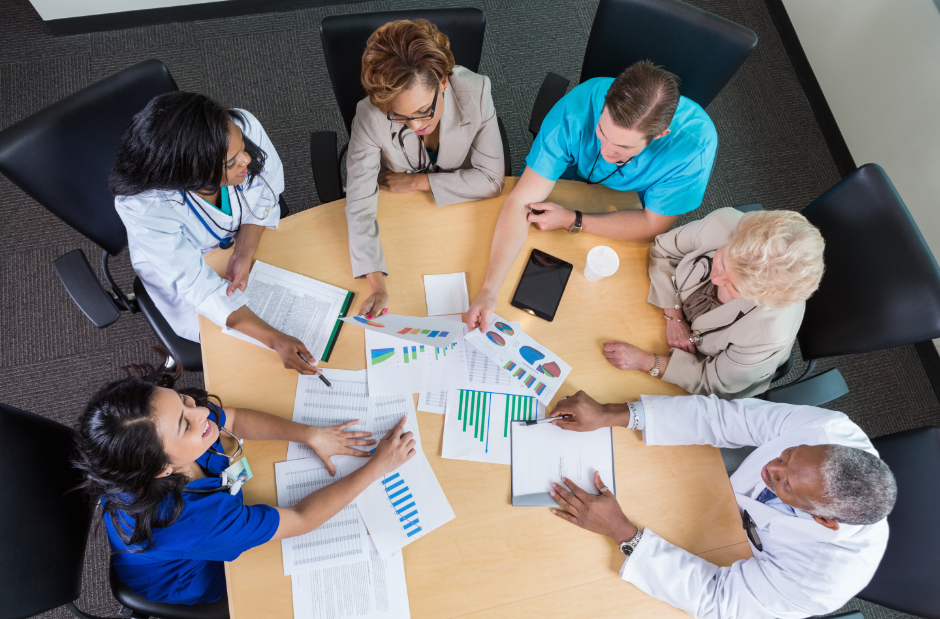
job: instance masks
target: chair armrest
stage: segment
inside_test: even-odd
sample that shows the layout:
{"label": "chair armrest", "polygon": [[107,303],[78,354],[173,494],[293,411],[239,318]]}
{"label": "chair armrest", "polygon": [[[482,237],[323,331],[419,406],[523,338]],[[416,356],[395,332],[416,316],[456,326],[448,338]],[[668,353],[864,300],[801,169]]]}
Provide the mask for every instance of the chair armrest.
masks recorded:
{"label": "chair armrest", "polygon": [[762,204],[757,203],[755,204],[744,205],[733,207],[737,210],[744,213],[755,211],[763,211],[764,209]]}
{"label": "chair armrest", "polygon": [[779,403],[786,403],[796,405],[819,406],[847,394],[849,390],[837,367],[811,377],[765,392],[761,397],[769,401]]}
{"label": "chair armrest", "polygon": [[175,333],[154,303],[139,277],[136,277],[133,284],[134,293],[141,312],[162,344],[172,355],[177,362],[187,371],[203,372],[201,344],[184,338]]}
{"label": "chair armrest", "polygon": [[545,78],[541,86],[533,107],[530,119],[529,128],[530,133],[535,137],[538,133],[545,117],[552,108],[565,94],[570,81],[562,76],[552,73],[548,73]]}
{"label": "chair armrest", "polygon": [[502,143],[504,154],[504,176],[512,176],[512,170],[510,149],[507,131],[501,118],[497,117],[498,127]]}
{"label": "chair armrest", "polygon": [[311,133],[310,145],[311,151],[311,165],[318,196],[322,203],[329,203],[346,197],[343,189],[340,165],[340,161],[337,155],[337,137],[335,132],[329,131],[320,131]]}
{"label": "chair armrest", "polygon": [[105,289],[96,275],[82,250],[77,249],[63,255],[52,262],[57,275],[73,301],[97,328],[103,328],[112,324],[120,318],[121,310],[109,293]]}

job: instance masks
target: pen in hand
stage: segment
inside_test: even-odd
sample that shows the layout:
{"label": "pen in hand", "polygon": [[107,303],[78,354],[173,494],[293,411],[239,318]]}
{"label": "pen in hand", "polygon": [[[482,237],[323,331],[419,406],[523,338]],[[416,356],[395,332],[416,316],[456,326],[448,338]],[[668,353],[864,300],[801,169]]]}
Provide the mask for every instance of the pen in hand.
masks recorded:
{"label": "pen in hand", "polygon": [[528,426],[537,424],[550,423],[556,420],[570,419],[571,415],[561,415],[556,417],[546,417],[542,419],[534,420],[526,420],[522,422],[522,425]]}
{"label": "pen in hand", "polygon": [[[324,377],[322,373],[316,375],[326,386],[332,389],[331,383]],[[303,354],[298,351],[297,354],[304,362],[310,365],[313,365]]]}

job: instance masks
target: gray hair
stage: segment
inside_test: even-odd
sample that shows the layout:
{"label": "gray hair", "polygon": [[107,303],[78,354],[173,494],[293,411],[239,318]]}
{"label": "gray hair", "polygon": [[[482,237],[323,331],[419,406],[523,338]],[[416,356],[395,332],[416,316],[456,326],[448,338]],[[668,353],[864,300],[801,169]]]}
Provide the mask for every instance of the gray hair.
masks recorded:
{"label": "gray hair", "polygon": [[898,493],[895,478],[886,463],[873,454],[862,450],[841,445],[830,444],[826,446],[826,460],[820,471],[823,477],[825,501],[814,506],[811,513],[849,525],[870,525],[886,518],[893,508]]}

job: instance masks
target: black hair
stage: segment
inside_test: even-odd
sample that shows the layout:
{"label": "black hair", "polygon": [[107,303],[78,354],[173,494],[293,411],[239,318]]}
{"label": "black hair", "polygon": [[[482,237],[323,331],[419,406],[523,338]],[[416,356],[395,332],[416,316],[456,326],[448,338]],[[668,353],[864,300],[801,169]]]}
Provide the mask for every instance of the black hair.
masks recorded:
{"label": "black hair", "polygon": [[[132,552],[147,551],[152,545],[154,528],[170,526],[180,515],[184,506],[182,492],[189,479],[181,473],[159,476],[170,463],[152,416],[152,399],[156,387],[172,388],[182,375],[182,367],[177,363],[173,372],[163,369],[168,353],[157,346],[156,351],[164,355],[164,363],[158,369],[147,363],[124,366],[125,378],[107,384],[93,396],[80,417],[77,430],[77,454],[72,463],[83,472],[84,480],[77,488],[84,491],[95,505],[105,498],[103,510],[111,519],[117,533]],[[199,406],[208,406],[210,397],[204,389],[182,388],[175,391],[193,398]],[[127,516],[134,518],[133,527]]]}
{"label": "black hair", "polygon": [[[176,91],[154,97],[141,112],[135,115],[130,126],[124,135],[115,161],[109,176],[109,187],[114,196],[133,196],[150,190],[215,192],[219,190],[224,177],[224,166],[228,159],[229,137],[229,121],[234,122],[243,129],[248,125],[245,116],[237,110],[227,109],[205,95]],[[263,170],[266,158],[265,152],[244,135],[245,152],[253,159],[248,167],[248,184]]]}

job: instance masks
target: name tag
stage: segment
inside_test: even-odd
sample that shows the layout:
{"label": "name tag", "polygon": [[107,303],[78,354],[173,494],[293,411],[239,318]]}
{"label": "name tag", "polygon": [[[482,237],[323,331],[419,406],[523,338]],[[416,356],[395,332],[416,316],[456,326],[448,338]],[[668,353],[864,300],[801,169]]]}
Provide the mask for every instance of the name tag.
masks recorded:
{"label": "name tag", "polygon": [[244,457],[221,472],[222,486],[229,486],[229,494],[236,495],[241,488],[242,484],[252,478],[253,474],[251,470],[246,457]]}

